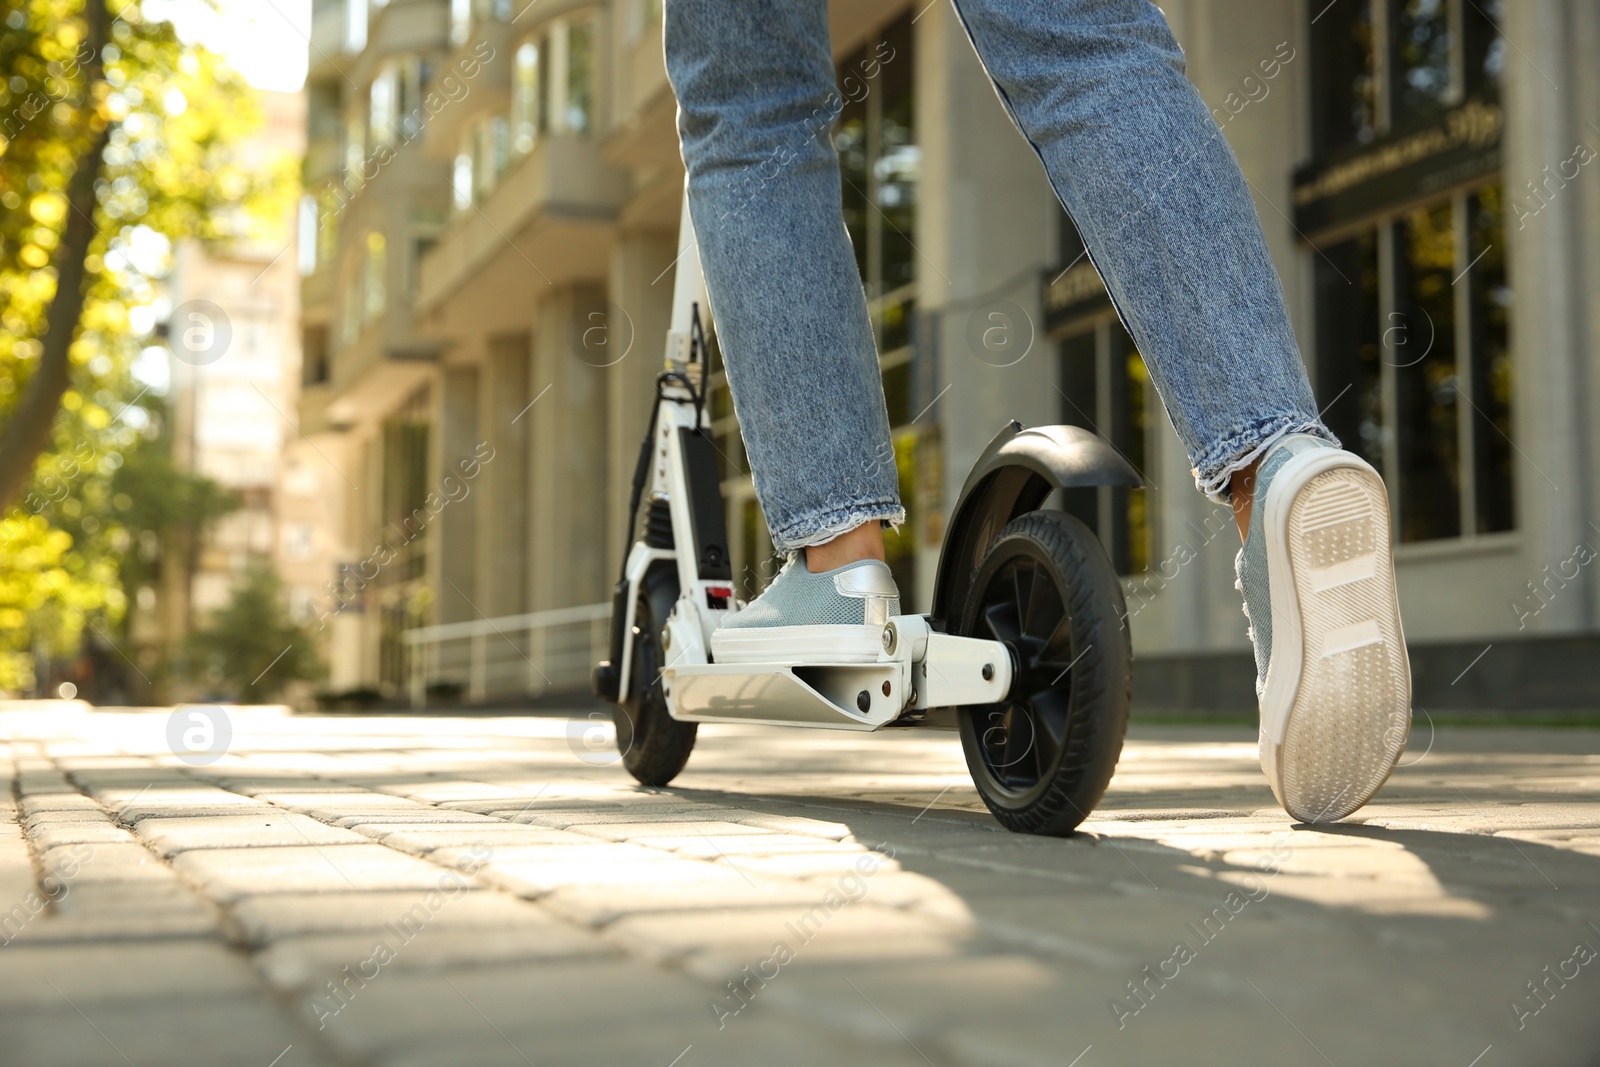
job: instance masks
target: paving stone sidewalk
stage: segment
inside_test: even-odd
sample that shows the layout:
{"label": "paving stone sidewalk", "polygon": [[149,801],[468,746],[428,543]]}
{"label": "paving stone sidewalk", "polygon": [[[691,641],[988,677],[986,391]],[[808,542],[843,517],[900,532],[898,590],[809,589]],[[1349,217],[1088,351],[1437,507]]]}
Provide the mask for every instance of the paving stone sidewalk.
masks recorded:
{"label": "paving stone sidewalk", "polygon": [[871,736],[750,728],[705,728],[686,773],[668,790],[638,788],[609,754],[602,718],[290,715],[228,708],[225,753],[184,751],[185,711],[93,712],[71,704],[0,704],[0,924],[0,1064],[416,1067],[801,1065],[1436,1064],[1458,1067],[1600,1063],[1600,730],[1420,727],[1402,768],[1373,804],[1337,827],[1297,827],[1272,803],[1246,729],[1213,727],[1135,729],[1105,803],[1072,840],[1008,835],[981,810],[954,735],[913,732]]}

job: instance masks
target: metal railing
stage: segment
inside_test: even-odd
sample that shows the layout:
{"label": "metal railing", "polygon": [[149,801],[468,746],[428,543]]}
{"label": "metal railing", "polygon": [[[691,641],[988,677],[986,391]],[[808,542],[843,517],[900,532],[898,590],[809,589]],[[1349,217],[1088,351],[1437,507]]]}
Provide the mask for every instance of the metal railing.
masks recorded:
{"label": "metal railing", "polygon": [[399,639],[408,649],[411,703],[422,707],[431,688],[455,685],[469,702],[480,702],[497,697],[518,697],[587,690],[592,666],[607,656],[611,606],[610,602],[424,627],[403,632]]}

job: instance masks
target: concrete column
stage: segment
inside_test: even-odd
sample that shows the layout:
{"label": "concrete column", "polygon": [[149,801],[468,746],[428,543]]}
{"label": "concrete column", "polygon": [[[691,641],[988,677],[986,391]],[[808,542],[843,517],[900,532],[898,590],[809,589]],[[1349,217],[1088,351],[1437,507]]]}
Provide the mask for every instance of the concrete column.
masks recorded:
{"label": "concrete column", "polygon": [[610,273],[608,314],[609,344],[628,346],[611,354],[615,361],[604,369],[605,406],[609,416],[606,428],[606,517],[601,536],[607,582],[620,572],[627,519],[627,506],[638,448],[647,426],[654,397],[653,383],[662,363],[675,271],[669,269],[677,255],[677,235],[672,231],[644,230],[621,233],[614,246]]}
{"label": "concrete column", "polygon": [[607,372],[583,345],[583,333],[606,316],[606,301],[600,288],[561,286],[541,301],[533,336],[533,396],[544,395],[524,416],[532,441],[529,499],[533,502],[529,536],[531,605],[533,610],[573,606],[605,600],[610,588],[605,569],[606,547],[598,533],[605,529],[606,507]]}
{"label": "concrete column", "polygon": [[[1526,580],[1540,581],[1545,565],[1554,572],[1581,541],[1600,546],[1600,536],[1589,524],[1595,514],[1594,358],[1596,282],[1586,271],[1596,237],[1596,183],[1600,181],[1600,159],[1589,163],[1563,185],[1550,178],[1581,144],[1600,152],[1600,136],[1581,120],[1596,118],[1589,55],[1597,39],[1577,40],[1574,35],[1581,25],[1594,34],[1596,17],[1573,0],[1530,0],[1505,6],[1503,33],[1518,46],[1508,50],[1504,70],[1505,183],[1508,200],[1509,273],[1515,301],[1511,327],[1514,356],[1513,435],[1516,442],[1516,489]],[[1595,625],[1596,594],[1557,595],[1527,624],[1530,633],[1570,632]],[[1519,218],[1518,203],[1530,214]]]}
{"label": "concrete column", "polygon": [[[1588,491],[1578,537],[1600,551],[1600,420],[1591,416],[1600,410],[1600,371],[1596,367],[1596,353],[1600,353],[1600,266],[1600,158],[1585,166],[1585,174],[1573,189],[1575,205],[1575,247],[1579,258],[1573,265],[1573,276],[1579,289],[1577,305],[1585,315],[1573,361],[1585,377],[1576,382],[1574,392],[1586,416],[1579,421],[1587,435],[1575,443]],[[1580,59],[1568,63],[1574,80],[1571,101],[1579,141],[1600,154],[1600,69],[1588,58],[1600,51],[1600,5],[1575,1],[1567,49]],[[1584,626],[1590,631],[1600,629],[1600,578],[1590,577],[1586,585],[1588,593]]]}
{"label": "concrete column", "polygon": [[479,368],[475,366],[445,367],[439,377],[435,405],[439,461],[439,484],[449,491],[447,495],[455,498],[434,521],[431,537],[428,573],[435,576],[436,618],[441,624],[478,618],[474,605],[476,594],[478,510],[484,495],[484,468],[475,479],[465,479],[459,463],[473,457],[481,440],[479,422]]}
{"label": "concrete column", "polygon": [[528,610],[528,474],[530,378],[530,340],[525,332],[489,337],[480,380],[479,439],[493,449],[493,458],[483,464],[478,479],[482,502],[477,538],[480,561],[477,574],[477,606],[489,617],[518,614]]}

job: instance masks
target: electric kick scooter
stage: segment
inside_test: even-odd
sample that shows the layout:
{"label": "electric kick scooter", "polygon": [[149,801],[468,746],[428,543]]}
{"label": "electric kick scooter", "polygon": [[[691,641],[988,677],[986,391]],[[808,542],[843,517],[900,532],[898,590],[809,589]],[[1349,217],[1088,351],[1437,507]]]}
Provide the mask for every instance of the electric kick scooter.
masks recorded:
{"label": "electric kick scooter", "polygon": [[[1060,836],[1071,832],[1100,801],[1119,757],[1129,710],[1132,660],[1122,589],[1105,550],[1086,525],[1061,510],[1042,510],[1053,489],[1106,485],[1140,487],[1140,476],[1108,442],[1079,427],[1005,425],[980,455],[954,507],[938,565],[931,612],[887,618],[876,663],[792,662],[718,664],[710,656],[712,631],[743,603],[735,597],[724,510],[705,402],[707,359],[702,320],[708,309],[705,284],[685,194],[679,230],[689,244],[678,261],[665,365],[632,486],[628,553],[614,593],[608,658],[592,671],[597,697],[613,704],[617,742],[626,768],[641,783],[663,787],[683,769],[695,742],[698,722],[741,723],[861,731],[911,727],[957,729],[978,793],[999,822],[1013,831]],[[639,530],[640,499],[647,481],[651,490]]]}

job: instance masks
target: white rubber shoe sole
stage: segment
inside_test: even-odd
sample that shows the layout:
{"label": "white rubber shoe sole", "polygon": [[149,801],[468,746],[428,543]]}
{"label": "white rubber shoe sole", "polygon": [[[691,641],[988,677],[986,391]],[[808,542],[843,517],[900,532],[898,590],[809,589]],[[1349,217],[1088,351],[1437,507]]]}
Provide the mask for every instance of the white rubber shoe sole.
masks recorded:
{"label": "white rubber shoe sole", "polygon": [[882,649],[884,625],[816,624],[815,625],[726,627],[714,630],[711,640],[712,661],[719,664],[738,663],[832,664],[876,662]]}
{"label": "white rubber shoe sole", "polygon": [[1404,749],[1410,729],[1410,674],[1395,588],[1387,496],[1381,479],[1369,465],[1347,452],[1320,448],[1290,458],[1271,481],[1263,506],[1272,622],[1272,649],[1261,705],[1260,760],[1275,796],[1292,817],[1310,824],[1345,818],[1365,804],[1386,781]]}

